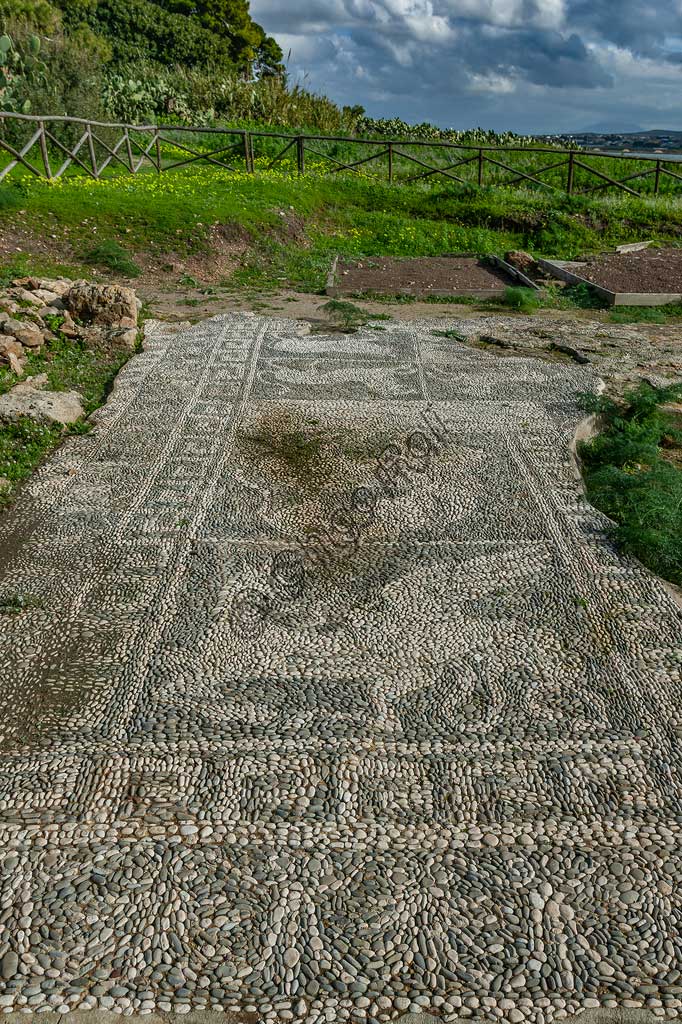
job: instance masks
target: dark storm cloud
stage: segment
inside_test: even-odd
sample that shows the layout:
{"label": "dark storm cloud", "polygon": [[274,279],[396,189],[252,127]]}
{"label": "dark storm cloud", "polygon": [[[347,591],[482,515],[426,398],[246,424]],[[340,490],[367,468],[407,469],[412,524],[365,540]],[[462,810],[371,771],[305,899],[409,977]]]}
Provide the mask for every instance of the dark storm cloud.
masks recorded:
{"label": "dark storm cloud", "polygon": [[668,2],[659,3],[648,0],[618,0],[614,3],[610,0],[573,0],[569,5],[568,18],[584,32],[628,49],[639,54],[666,58],[665,38],[682,32],[682,9],[678,3]]}
{"label": "dark storm cloud", "polygon": [[656,123],[656,127],[682,127],[677,99],[682,77],[682,0],[646,3],[641,0],[305,0],[251,0],[253,14],[292,51],[292,71],[306,73],[308,84],[346,103],[363,103],[372,114],[434,120],[462,127],[476,122],[522,130],[556,131],[577,129],[592,122],[609,119]]}
{"label": "dark storm cloud", "polygon": [[507,30],[497,37],[497,45],[491,45],[491,39],[479,33],[470,33],[467,46],[463,48],[463,55],[470,70],[474,72],[492,70],[500,74],[520,74],[527,82],[554,87],[578,86],[582,88],[608,87],[613,84],[613,78],[590,53],[578,34],[563,35],[557,31],[525,30]]}

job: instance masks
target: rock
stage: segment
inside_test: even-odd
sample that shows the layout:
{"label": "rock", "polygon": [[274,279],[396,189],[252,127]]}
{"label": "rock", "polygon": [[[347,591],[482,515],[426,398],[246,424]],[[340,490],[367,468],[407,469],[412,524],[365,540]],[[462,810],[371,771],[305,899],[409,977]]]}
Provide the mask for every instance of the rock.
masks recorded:
{"label": "rock", "polygon": [[0,296],[0,316],[3,312],[8,315],[12,315],[19,311],[20,308],[18,303],[6,296]]}
{"label": "rock", "polygon": [[59,299],[58,294],[47,289],[39,288],[34,291],[33,295],[41,300],[44,304],[50,305]]}
{"label": "rock", "polygon": [[24,361],[11,352],[8,357],[8,363],[13,373],[18,377],[23,376],[24,370]]}
{"label": "rock", "polygon": [[508,264],[525,273],[528,273],[535,270],[537,266],[536,261],[529,253],[519,250],[514,251],[510,251],[505,254],[505,259]]}
{"label": "rock", "polygon": [[32,289],[41,287],[41,279],[31,276],[26,276],[21,278],[15,279],[12,282],[12,286],[16,288]]}
{"label": "rock", "polygon": [[3,957],[0,963],[0,972],[2,975],[3,979],[8,980],[14,977],[17,973],[19,960],[17,953],[10,949]]}
{"label": "rock", "polygon": [[63,321],[60,330],[64,336],[74,338],[79,336],[80,332],[78,327],[73,320],[68,311],[63,314]]}
{"label": "rock", "polygon": [[12,337],[26,347],[31,348],[40,348],[43,343],[43,338],[41,330],[34,324],[29,322],[21,321],[10,318],[0,324],[0,328],[4,334]]}
{"label": "rock", "polygon": [[0,397],[0,421],[15,421],[25,416],[45,425],[59,424],[66,425],[75,422],[84,415],[81,397],[77,392],[51,392],[41,390],[47,380],[46,374],[38,377],[29,378]]}
{"label": "rock", "polygon": [[20,303],[27,303],[30,305],[37,307],[42,307],[45,303],[33,293],[33,292],[21,287],[12,288],[12,296],[19,300]]}
{"label": "rock", "polygon": [[24,347],[15,338],[5,335],[0,335],[0,363],[11,363],[10,357],[14,357],[14,360],[23,361],[25,357]]}
{"label": "rock", "polygon": [[64,278],[59,278],[57,279],[40,279],[39,284],[40,289],[46,290],[52,292],[61,297],[67,293],[72,286],[73,282]]}
{"label": "rock", "polygon": [[11,482],[8,478],[4,477],[0,477],[0,495],[5,494],[11,490]]}
{"label": "rock", "polygon": [[136,325],[138,310],[136,296],[132,289],[116,285],[98,285],[83,281],[75,283],[63,297],[65,306],[76,318],[85,322],[112,325],[117,325],[125,318],[132,320]]}
{"label": "rock", "polygon": [[115,347],[124,348],[131,351],[135,349],[137,342],[137,328],[129,328],[122,330],[116,329],[108,333],[108,339]]}

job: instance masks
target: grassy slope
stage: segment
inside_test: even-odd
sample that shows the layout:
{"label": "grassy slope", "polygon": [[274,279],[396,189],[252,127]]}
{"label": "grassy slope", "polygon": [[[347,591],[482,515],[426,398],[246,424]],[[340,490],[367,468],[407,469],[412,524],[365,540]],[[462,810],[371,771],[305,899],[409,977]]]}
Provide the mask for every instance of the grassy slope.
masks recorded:
{"label": "grassy slope", "polygon": [[[682,198],[570,197],[559,193],[491,188],[475,190],[457,185],[420,184],[391,186],[368,177],[310,175],[300,180],[280,171],[262,172],[256,177],[196,165],[159,176],[149,171],[134,177],[120,174],[98,183],[78,176],[54,184],[18,177],[0,185],[0,228],[18,220],[45,237],[65,238],[78,262],[97,239],[116,239],[132,252],[162,258],[164,253],[200,252],[209,249],[210,226],[219,222],[247,229],[254,237],[253,252],[230,282],[239,288],[269,288],[286,284],[304,290],[321,290],[332,255],[430,255],[464,252],[481,254],[519,247],[541,254],[570,258],[617,243],[649,237],[680,243],[682,239]],[[307,245],[286,231],[286,224],[294,213],[306,225]]]}
{"label": "grassy slope", "polygon": [[[48,389],[57,391],[76,390],[81,394],[86,415],[103,403],[116,374],[131,353],[126,351],[104,348],[65,338],[56,328],[54,340],[47,342],[40,353],[30,355],[26,362],[25,375],[47,374]],[[88,429],[87,424],[82,420],[63,430],[59,425],[48,426],[38,424],[24,416],[17,423],[0,423],[0,477],[9,481],[10,489],[4,487],[0,493],[0,509],[11,500],[13,488],[27,478],[36,466],[68,435],[81,433]],[[17,380],[7,367],[0,367],[0,394],[9,390]]]}

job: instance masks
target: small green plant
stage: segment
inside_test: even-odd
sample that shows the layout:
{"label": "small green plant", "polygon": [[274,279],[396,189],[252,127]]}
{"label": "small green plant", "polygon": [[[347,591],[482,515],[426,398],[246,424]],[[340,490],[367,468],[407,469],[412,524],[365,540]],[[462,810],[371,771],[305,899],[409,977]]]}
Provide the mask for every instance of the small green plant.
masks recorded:
{"label": "small green plant", "polygon": [[526,313],[532,313],[541,306],[542,302],[541,296],[531,288],[514,286],[506,288],[502,301],[504,305],[515,310]]}
{"label": "small green plant", "polygon": [[128,277],[136,277],[140,275],[141,271],[139,267],[132,259],[128,252],[115,240],[108,239],[100,242],[84,254],[84,261],[92,265],[102,266]]}
{"label": "small green plant", "polygon": [[682,433],[671,414],[662,411],[661,405],[682,400],[682,385],[660,390],[643,382],[620,401],[601,396],[582,396],[583,408],[600,416],[605,429],[598,437],[581,445],[580,452],[589,500],[614,521],[613,536],[623,549],[636,557],[655,572],[675,583],[682,584],[682,472],[678,460],[682,444]]}
{"label": "small green plant", "polygon": [[54,333],[59,332],[64,322],[64,316],[60,314],[44,314],[42,318],[47,327]]}
{"label": "small green plant", "polygon": [[387,313],[370,313],[351,302],[345,302],[340,299],[332,299],[321,307],[332,321],[340,326],[341,330],[351,332],[356,331],[361,327],[365,327],[369,321],[381,321],[392,317]]}
{"label": "small green plant", "polygon": [[664,324],[682,318],[682,303],[675,303],[663,306],[635,307],[622,306],[614,308],[608,317],[611,322],[623,324],[632,323],[643,323]]}
{"label": "small green plant", "polygon": [[41,600],[33,595],[23,594],[6,594],[0,596],[0,614],[18,614],[26,610],[34,608],[42,608],[43,604]]}
{"label": "small green plant", "polygon": [[566,287],[560,292],[561,305],[586,309],[601,309],[606,308],[608,304],[606,300],[587,284],[580,283]]}
{"label": "small green plant", "polygon": [[461,342],[466,342],[466,336],[454,329],[447,329],[445,330],[435,330],[431,333],[436,336]]}
{"label": "small green plant", "polygon": [[406,294],[395,294],[383,293],[370,290],[354,293],[350,297],[362,300],[377,302],[408,305],[409,304],[414,304],[417,300],[415,296]]}
{"label": "small green plant", "polygon": [[178,284],[181,286],[196,288],[200,285],[197,279],[191,275],[187,273],[183,273],[179,279]]}

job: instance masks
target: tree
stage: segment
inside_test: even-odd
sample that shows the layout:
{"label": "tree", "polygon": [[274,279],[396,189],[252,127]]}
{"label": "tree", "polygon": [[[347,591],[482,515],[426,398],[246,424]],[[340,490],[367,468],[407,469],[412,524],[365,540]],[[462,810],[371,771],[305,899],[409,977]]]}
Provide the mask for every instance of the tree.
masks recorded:
{"label": "tree", "polygon": [[262,28],[251,18],[248,0],[153,0],[157,5],[174,14],[182,15],[199,24],[225,42],[234,65],[249,76],[255,74],[280,75],[284,73],[282,50],[273,38],[268,37]]}
{"label": "tree", "polygon": [[235,66],[227,40],[204,27],[197,18],[170,11],[149,0],[60,0],[66,23],[72,32],[87,24],[94,32],[104,35],[112,45],[114,63],[125,64],[137,60],[148,59],[167,66],[180,65],[191,67],[211,66],[234,70]]}
{"label": "tree", "polygon": [[285,74],[285,67],[283,61],[283,53],[281,47],[272,37],[265,36],[256,52],[255,66],[254,68],[256,76],[260,78],[274,76],[283,78]]}

